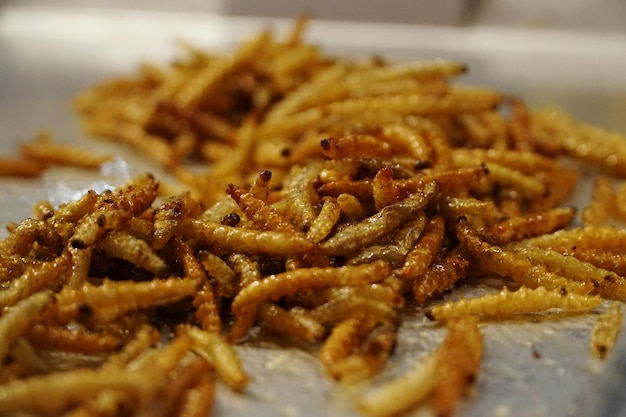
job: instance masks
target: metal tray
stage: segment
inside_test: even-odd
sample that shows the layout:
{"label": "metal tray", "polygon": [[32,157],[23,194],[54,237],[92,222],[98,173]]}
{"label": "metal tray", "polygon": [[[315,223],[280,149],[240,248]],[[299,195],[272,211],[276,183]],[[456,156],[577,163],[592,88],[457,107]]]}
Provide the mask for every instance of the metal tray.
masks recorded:
{"label": "metal tray", "polygon": [[[0,179],[0,224],[29,217],[33,203],[44,198],[56,204],[75,198],[90,187],[99,190],[117,185],[134,173],[150,171],[159,176],[165,174],[128,149],[93,141],[82,136],[68,102],[81,89],[103,78],[132,72],[142,60],[161,62],[174,58],[178,52],[175,39],[184,39],[206,49],[224,49],[270,25],[281,32],[291,21],[232,17],[200,14],[9,6],[0,7],[0,155],[12,154],[18,141],[29,138],[41,128],[48,128],[61,140],[115,152],[120,157],[96,174],[56,168],[35,180]],[[333,54],[367,55],[375,54],[398,60],[440,57],[461,60],[471,68],[463,82],[490,85],[524,98],[532,106],[558,104],[580,119],[626,133],[626,40],[623,34],[565,32],[479,27],[452,28],[318,21],[312,25],[308,38]],[[615,352],[606,363],[592,359],[588,352],[589,332],[595,319],[592,315],[555,321],[484,324],[486,352],[475,394],[461,404],[457,414],[472,417],[527,417],[606,416],[626,415],[626,396],[621,390],[626,372],[626,341],[621,339]],[[249,344],[238,347],[253,382],[242,395],[219,386],[214,416],[274,415],[287,417],[326,416],[357,416],[352,400],[367,387],[344,387],[327,379],[314,352],[294,348],[280,349],[269,345]],[[421,315],[407,313],[392,361],[372,382],[378,384],[404,371],[437,345],[444,334]],[[427,405],[408,415],[433,415]],[[575,203],[583,201],[587,188],[582,187]]]}

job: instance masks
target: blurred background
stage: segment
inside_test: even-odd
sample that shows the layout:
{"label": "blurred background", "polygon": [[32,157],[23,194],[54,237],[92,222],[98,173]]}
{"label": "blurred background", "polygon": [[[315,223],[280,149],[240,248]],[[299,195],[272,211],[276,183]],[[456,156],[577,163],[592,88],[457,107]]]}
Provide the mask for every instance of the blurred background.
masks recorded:
{"label": "blurred background", "polygon": [[177,1],[159,0],[109,0],[21,0],[4,0],[0,5],[120,9],[200,12],[221,14],[231,16],[293,17],[305,11],[310,12],[319,19],[437,25],[493,25],[497,26],[547,28],[593,31],[626,31],[626,1],[622,0],[434,0],[371,0],[367,1],[351,0],[344,1],[330,0],[181,0]]}

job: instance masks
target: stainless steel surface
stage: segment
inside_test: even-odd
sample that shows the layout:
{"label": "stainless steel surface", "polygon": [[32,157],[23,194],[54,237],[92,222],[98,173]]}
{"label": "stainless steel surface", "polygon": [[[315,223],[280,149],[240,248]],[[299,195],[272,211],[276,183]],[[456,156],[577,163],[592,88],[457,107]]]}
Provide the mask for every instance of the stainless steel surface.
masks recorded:
{"label": "stainless steel surface", "polygon": [[[161,61],[172,59],[177,53],[175,38],[182,38],[205,48],[226,48],[269,24],[281,30],[290,22],[179,13],[133,12],[6,6],[0,8],[0,154],[12,154],[18,141],[30,137],[39,129],[48,128],[62,140],[118,152],[122,158],[107,166],[109,171],[95,174],[56,168],[38,180],[0,180],[0,223],[20,220],[29,215],[33,202],[46,198],[57,204],[87,189],[114,186],[133,173],[149,170],[161,174],[159,170],[128,150],[84,138],[68,105],[72,96],[82,88],[104,78],[132,71],[142,60]],[[493,28],[446,28],[319,21],[312,26],[309,39],[324,46],[330,53],[377,54],[400,60],[436,57],[458,59],[469,64],[470,74],[461,81],[491,85],[521,96],[534,106],[558,104],[581,119],[626,133],[626,40],[623,35]],[[624,415],[625,398],[614,386],[624,382],[624,346],[605,364],[589,357],[588,339],[594,315],[538,323],[527,321],[483,325],[486,344],[485,359],[475,394],[459,408],[458,415],[477,417],[547,417]],[[239,348],[253,382],[244,394],[235,394],[220,385],[215,416],[274,415],[291,417],[356,415],[352,402],[367,386],[342,387],[327,379],[314,353],[294,348],[280,349],[250,343]],[[402,327],[398,347],[391,362],[372,383],[377,384],[401,373],[439,342],[444,334],[421,315],[409,312]],[[411,415],[431,415],[426,406]],[[490,290],[489,285],[472,289],[472,293]]]}

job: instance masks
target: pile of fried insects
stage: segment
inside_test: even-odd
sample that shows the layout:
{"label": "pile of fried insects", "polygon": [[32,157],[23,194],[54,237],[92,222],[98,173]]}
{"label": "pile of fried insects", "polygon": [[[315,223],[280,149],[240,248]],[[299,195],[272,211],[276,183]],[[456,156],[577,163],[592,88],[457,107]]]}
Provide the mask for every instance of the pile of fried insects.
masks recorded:
{"label": "pile of fried insects", "polygon": [[[626,299],[626,229],[619,227],[626,219],[626,137],[577,121],[558,109],[531,110],[519,99],[489,88],[451,82],[467,69],[461,63],[438,60],[393,64],[377,58],[359,60],[331,57],[302,40],[307,19],[299,19],[283,40],[266,30],[228,55],[213,55],[185,45],[185,57],[164,67],[146,64],[133,76],[107,81],[82,92],[73,103],[87,134],[124,143],[161,165],[178,180],[181,192],[171,193],[150,174],[141,175],[110,191],[88,193],[57,208],[45,200],[35,205],[33,217],[7,226],[9,235],[0,244],[0,414],[7,416],[209,416],[217,380],[243,393],[250,379],[234,347],[255,328],[313,347],[329,377],[346,384],[366,381],[384,367],[393,352],[405,302],[447,330],[441,344],[398,379],[364,390],[354,407],[367,416],[392,416],[429,401],[439,416],[450,416],[479,374],[485,340],[480,330],[487,322],[540,313],[549,320],[592,311],[599,317],[589,336],[590,353],[603,358],[611,348],[622,323],[620,300]],[[36,175],[54,164],[98,167],[105,158],[55,142],[49,133],[22,144],[18,158],[0,161],[2,175]],[[502,276],[502,291],[444,302],[440,295],[476,276]],[[577,185],[577,173],[568,160],[598,172],[589,204],[577,212],[566,204]]]}

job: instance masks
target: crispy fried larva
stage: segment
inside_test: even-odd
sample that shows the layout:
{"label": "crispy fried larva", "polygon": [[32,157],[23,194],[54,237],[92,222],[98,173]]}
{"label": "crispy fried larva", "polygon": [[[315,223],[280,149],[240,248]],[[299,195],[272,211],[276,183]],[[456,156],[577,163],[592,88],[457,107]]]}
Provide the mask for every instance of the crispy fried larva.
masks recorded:
{"label": "crispy fried larva", "polygon": [[[222,329],[222,325],[219,312],[219,304],[216,298],[215,290],[207,278],[203,265],[201,265],[203,256],[199,255],[196,257],[192,248],[180,238],[174,238],[174,252],[178,261],[182,266],[185,278],[199,283],[199,288],[193,295],[192,305],[196,310],[194,314],[195,320],[200,323],[202,329],[206,331],[214,331],[219,333]],[[220,258],[214,257],[218,259],[221,267],[235,275],[232,271]],[[212,268],[215,262],[207,262],[210,266]]]}
{"label": "crispy fried larva", "polygon": [[322,340],[325,333],[325,329],[323,325],[310,314],[303,309],[295,307],[287,311],[274,303],[266,302],[260,304],[259,311],[259,317],[263,327],[280,335],[284,335],[294,337],[312,343]]}
{"label": "crispy fried larva", "polygon": [[361,70],[351,73],[345,80],[347,84],[352,84],[359,85],[370,83],[374,81],[387,81],[408,76],[412,78],[428,81],[438,77],[449,77],[464,73],[467,69],[466,66],[459,62],[442,60],[425,60],[399,64],[391,64],[381,67],[367,67]]}
{"label": "crispy fried larva", "polygon": [[506,287],[497,294],[487,294],[479,297],[459,300],[437,305],[430,310],[429,315],[436,320],[441,321],[454,320],[464,316],[475,315],[479,316],[483,319],[504,319],[519,314],[539,313],[554,309],[558,309],[567,313],[576,313],[587,312],[596,307],[602,302],[601,297],[575,294],[564,294],[558,289],[548,290],[542,286],[534,289],[522,287],[512,293]]}
{"label": "crispy fried larva", "polygon": [[306,237],[313,242],[318,243],[325,239],[330,234],[340,218],[342,212],[339,204],[331,200],[327,200],[323,204],[319,214],[312,222],[310,227],[307,232]]}
{"label": "crispy fried larva", "polygon": [[71,238],[71,246],[77,249],[84,249],[92,245],[104,235],[111,230],[120,230],[125,228],[131,216],[126,211],[118,209],[110,210],[98,210],[87,216],[85,216],[75,229],[75,231]]}
{"label": "crispy fried larva", "polygon": [[396,152],[406,154],[418,161],[429,162],[433,161],[433,151],[427,140],[417,129],[405,124],[390,124],[382,127],[381,136],[388,142],[389,142]]}
{"label": "crispy fried larva", "polygon": [[381,237],[390,233],[402,225],[410,218],[414,216],[426,206],[431,199],[438,191],[438,186],[436,182],[428,183],[421,194],[417,195],[412,195],[403,200],[398,203],[384,207],[381,211],[358,223],[343,229],[325,241],[320,244],[320,249],[324,254],[341,255],[347,255],[353,253],[361,247],[367,246],[373,243]]}
{"label": "crispy fried larva", "polygon": [[283,296],[294,295],[299,292],[310,290],[317,290],[333,286],[360,285],[380,281],[388,276],[390,268],[387,263],[381,261],[369,264],[353,266],[318,268],[304,268],[266,277],[262,280],[253,282],[242,288],[233,301],[231,308],[235,314],[236,320],[228,336],[229,340],[238,340],[252,324],[257,311],[258,306],[262,301],[269,300],[275,301]]}
{"label": "crispy fried larva", "polygon": [[513,149],[533,152],[535,147],[531,135],[530,126],[531,112],[530,110],[521,99],[513,97],[508,100],[511,110],[511,115],[507,125],[507,129]]}
{"label": "crispy fried larva", "polygon": [[192,306],[196,308],[194,316],[196,320],[200,323],[201,328],[205,331],[210,332],[220,332],[222,328],[222,324],[219,314],[219,305],[216,299],[213,288],[208,281],[202,283],[198,291],[194,294]]}
{"label": "crispy fried larva", "polygon": [[596,178],[594,184],[594,189],[591,200],[583,210],[582,213],[582,221],[585,226],[599,226],[604,224],[608,221],[615,209],[614,204],[615,202],[613,186],[613,181],[611,177],[601,175]]}
{"label": "crispy fried larva", "polygon": [[47,292],[39,292],[21,300],[13,306],[6,309],[0,317],[0,362],[3,362],[9,350],[12,343],[19,337],[35,322],[39,319],[41,314],[44,310],[52,301],[52,295]]}
{"label": "crispy fried larva", "polygon": [[75,404],[83,399],[92,397],[103,390],[109,389],[122,390],[132,393],[138,399],[148,391],[152,390],[157,381],[151,379],[140,373],[122,370],[111,372],[86,368],[67,372],[56,372],[25,379],[15,380],[0,386],[0,412],[6,413],[15,412],[42,412],[49,415],[58,414],[68,406]]}
{"label": "crispy fried larva", "polygon": [[93,190],[89,190],[78,199],[61,205],[51,218],[48,219],[48,222],[61,237],[65,238],[69,237],[73,233],[75,225],[82,217],[94,210],[99,197],[97,193]]}
{"label": "crispy fried larva", "polygon": [[372,191],[376,210],[382,210],[384,207],[400,202],[400,192],[393,180],[393,170],[389,165],[380,169],[375,176],[372,182]]}
{"label": "crispy fried larva", "polygon": [[[235,296],[239,290],[241,283],[237,279],[237,274],[228,264],[228,263],[218,256],[208,251],[201,251],[197,256],[200,263],[208,275],[210,280],[215,288],[216,295],[219,297],[226,297],[231,298]],[[242,277],[246,273],[241,273]]]}
{"label": "crispy fried larva", "polygon": [[599,359],[605,359],[607,355],[611,352],[614,346],[621,329],[624,318],[620,304],[616,302],[612,302],[608,309],[599,316],[592,330],[590,338],[590,350],[592,355]]}
{"label": "crispy fried larva", "polygon": [[259,262],[244,254],[232,254],[228,256],[227,261],[228,264],[239,276],[240,287],[244,287],[253,282],[259,281],[261,277]]}
{"label": "crispy fried larva", "polygon": [[355,318],[364,322],[373,321],[383,323],[393,323],[397,318],[397,313],[391,305],[375,300],[370,299],[360,296],[352,296],[350,297],[340,296],[330,300],[323,304],[311,310],[310,314],[316,320],[321,323],[326,325],[336,323],[351,318]]}
{"label": "crispy fried larva", "polygon": [[61,238],[44,220],[24,219],[15,227],[4,241],[5,249],[9,252],[21,256],[31,256],[37,259],[45,259],[53,257],[59,254],[63,248],[63,243]]}
{"label": "crispy fried larva", "polygon": [[61,323],[66,323],[74,318],[81,317],[103,323],[110,323],[133,311],[174,302],[193,295],[197,289],[198,281],[189,279],[170,278],[163,280],[155,280],[144,282],[123,281],[119,282],[104,280],[102,284],[98,286],[87,284],[77,289],[66,287],[57,295],[56,315]]}
{"label": "crispy fried larva", "polygon": [[154,214],[154,235],[153,244],[154,249],[162,249],[166,245],[170,238],[180,232],[182,228],[186,226],[190,219],[198,217],[201,213],[201,208],[198,202],[187,193],[181,195],[169,198],[157,208]]}
{"label": "crispy fried larva", "polygon": [[486,110],[488,111],[475,112],[462,114],[457,117],[457,122],[462,127],[465,134],[466,146],[471,147],[502,149],[507,147],[505,127],[505,123],[501,115],[497,111]]}
{"label": "crispy fried larva", "polygon": [[390,417],[395,416],[416,406],[434,390],[437,380],[437,375],[438,353],[436,352],[430,354],[416,364],[411,370],[397,378],[387,383],[368,392],[359,398],[357,402],[357,407],[363,414],[373,417]]}
{"label": "crispy fried larva", "polygon": [[8,283],[0,292],[0,308],[13,305],[17,303],[21,300],[45,288],[50,288],[58,284],[63,281],[67,272],[71,266],[71,256],[69,251],[64,250],[60,256],[49,261],[35,261],[30,265],[27,266],[22,274]]}
{"label": "crispy fried larva", "polygon": [[312,308],[319,306],[337,299],[341,299],[360,298],[375,301],[396,309],[404,307],[404,296],[385,282],[358,286],[332,287],[324,290],[302,294],[297,294],[295,297],[302,306]]}
{"label": "crispy fried larva", "polygon": [[396,339],[396,333],[395,328],[385,324],[380,325],[376,324],[365,336],[363,341],[356,351],[354,351],[348,356],[336,362],[333,366],[333,376],[337,379],[345,383],[351,384],[371,378],[374,375],[384,366],[395,343]]}
{"label": "crispy fried larva", "polygon": [[466,316],[447,323],[448,334],[439,348],[439,360],[437,368],[437,383],[434,394],[435,407],[439,416],[446,417],[451,416],[458,400],[476,379],[480,368],[484,348],[482,335],[478,327],[476,317]]}
{"label": "crispy fried larva", "polygon": [[308,166],[303,168],[296,168],[292,169],[292,178],[287,184],[288,189],[286,198],[291,211],[294,223],[303,231],[307,231],[317,215],[314,205],[318,203],[317,199],[318,197],[313,184],[314,179],[317,175],[318,171],[315,166]]}
{"label": "crispy fried larva", "polygon": [[122,368],[133,361],[143,352],[154,346],[160,340],[160,334],[156,328],[148,324],[144,324],[137,329],[132,335],[130,339],[124,345],[122,349],[110,355],[102,365],[102,369],[118,369]]}
{"label": "crispy fried larva", "polygon": [[270,255],[293,255],[313,252],[315,249],[315,243],[301,235],[296,235],[289,233],[270,231],[260,231],[227,226],[212,222],[198,220],[192,221],[192,227],[197,238],[221,250],[238,253],[253,254],[258,254],[262,253]]}
{"label": "crispy fried larva", "polygon": [[541,171],[552,172],[557,172],[565,169],[559,165],[558,161],[539,154],[528,151],[524,151],[507,149],[500,149],[454,148],[451,151],[455,159],[464,161],[479,160],[487,162],[495,162],[527,174],[534,174]]}
{"label": "crispy fried larva", "polygon": [[340,158],[364,156],[386,158],[391,156],[393,149],[389,143],[373,135],[361,134],[355,134],[334,138],[321,139],[320,144],[323,155],[329,158]]}
{"label": "crispy fried larva", "polygon": [[355,115],[364,111],[381,110],[390,110],[400,114],[427,115],[449,114],[466,111],[475,111],[493,108],[501,101],[501,94],[492,90],[482,89],[468,89],[450,88],[447,94],[443,96],[431,96],[412,94],[399,94],[379,97],[347,99],[330,103],[322,107],[326,114],[348,114]]}
{"label": "crispy fried larva", "polygon": [[489,173],[488,168],[483,165],[467,168],[462,168],[439,171],[431,172],[406,179],[401,179],[396,181],[400,190],[406,193],[410,193],[423,188],[425,184],[435,181],[439,184],[441,192],[445,194],[462,191],[466,191],[473,184],[477,183]]}
{"label": "crispy fried larva", "polygon": [[243,390],[249,382],[249,377],[243,369],[241,362],[236,352],[231,345],[226,342],[219,334],[212,332],[207,332],[192,326],[182,326],[178,331],[191,337],[193,351],[206,360],[214,367],[220,376],[229,387],[237,391]]}
{"label": "crispy fried larva", "polygon": [[182,417],[204,417],[211,414],[211,410],[214,403],[215,393],[215,382],[210,372],[199,372],[197,379],[191,387],[185,392],[183,398],[179,401],[182,402],[178,416]]}
{"label": "crispy fried larva", "polygon": [[548,152],[556,152],[562,154],[566,154],[600,166],[609,171],[621,176],[626,175],[626,147],[624,147],[624,137],[616,133],[576,121],[561,110],[551,108],[534,111],[531,118],[531,131],[534,142],[538,149]]}
{"label": "crispy fried larva", "polygon": [[317,188],[317,192],[322,196],[336,196],[338,197],[343,194],[351,195],[358,200],[363,201],[373,196],[373,188],[372,181],[368,179],[360,180],[340,179],[342,180],[334,180],[326,182]]}
{"label": "crispy fried larva", "polygon": [[621,276],[626,276],[626,254],[620,253],[616,253],[609,251],[605,251],[601,249],[589,248],[575,248],[571,249],[562,249],[558,251],[562,254],[572,256],[584,262],[587,262],[600,268],[612,271]]}
{"label": "crispy fried larva", "polygon": [[503,214],[492,200],[482,200],[471,197],[456,197],[446,196],[440,200],[440,210],[442,215],[447,219],[453,221],[459,217],[464,216],[469,218],[474,222],[489,225],[495,223],[503,217]]}
{"label": "crispy fried larva", "polygon": [[230,183],[226,192],[235,200],[245,215],[252,223],[254,228],[261,230],[268,230],[289,233],[297,233],[295,226],[287,221],[270,205],[250,192],[245,192],[240,188]]}
{"label": "crispy fried larva", "polygon": [[363,324],[360,320],[353,318],[345,320],[333,327],[330,334],[326,339],[320,350],[320,360],[329,374],[333,377],[337,378],[339,376],[334,368],[338,362],[351,354],[356,348],[360,342]]}
{"label": "crispy fried larva", "polygon": [[457,225],[457,234],[464,247],[478,260],[493,272],[502,276],[508,276],[525,286],[532,288],[542,286],[548,289],[561,289],[568,293],[572,292],[586,294],[593,288],[590,283],[571,281],[560,275],[554,273],[540,265],[533,265],[531,261],[520,254],[516,256],[514,252],[506,250],[498,246],[489,244],[465,219],[460,219]]}
{"label": "crispy fried larva", "polygon": [[94,332],[82,326],[73,326],[70,328],[63,326],[36,324],[28,329],[25,334],[25,338],[35,347],[39,349],[50,350],[58,350],[68,352],[79,352],[87,354],[93,354],[110,352],[114,351],[120,347],[122,342],[119,337],[113,334],[101,333]]}
{"label": "crispy fried larva", "polygon": [[468,251],[463,246],[459,245],[442,257],[435,259],[421,277],[414,281],[412,292],[415,300],[422,305],[427,299],[435,294],[441,293],[452,288],[456,282],[466,277],[467,270],[470,264]]}
{"label": "crispy fried larva", "polygon": [[84,249],[78,249],[70,246],[68,250],[70,252],[72,259],[72,264],[68,274],[67,281],[66,280],[68,286],[74,288],[79,288],[87,282],[91,264],[92,256],[95,249],[94,246]]}
{"label": "crispy fried larva", "polygon": [[491,226],[489,230],[498,240],[501,245],[537,236],[549,234],[563,228],[570,223],[576,213],[575,209],[568,207],[559,207],[546,212],[526,214],[507,218]]}
{"label": "crispy fried larva", "polygon": [[404,264],[401,269],[397,271],[394,275],[403,280],[414,279],[419,277],[424,273],[435,257],[442,243],[445,230],[445,220],[440,216],[432,216],[427,224],[422,235],[418,239],[414,247],[410,250],[405,259]]}
{"label": "crispy fried larva", "polygon": [[39,161],[28,159],[21,157],[2,157],[0,160],[0,177],[22,177],[27,178],[41,176],[46,170],[48,168],[46,164]]}
{"label": "crispy fried larva", "polygon": [[255,55],[261,50],[268,46],[271,39],[270,32],[263,32],[252,41],[244,44],[230,57],[224,57],[217,60],[211,65],[205,67],[183,85],[175,94],[173,98],[173,102],[180,107],[194,107],[217,88],[222,80],[232,72],[252,61]]}
{"label": "crispy fried larva", "polygon": [[81,219],[71,238],[71,245],[79,250],[90,246],[103,235],[110,230],[118,230],[126,225],[131,217],[138,216],[151,207],[157,195],[158,183],[152,175],[147,174],[142,176],[135,177],[113,191],[104,191],[98,198],[96,210]]}
{"label": "crispy fried larva", "polygon": [[152,248],[147,242],[124,232],[118,231],[113,231],[102,238],[98,244],[99,248],[105,251],[109,256],[122,259],[161,277],[168,274],[169,267],[165,262]]}
{"label": "crispy fried larva", "polygon": [[319,96],[323,96],[324,89],[344,76],[348,69],[343,62],[337,62],[330,66],[321,70],[306,82],[302,84],[293,92],[274,106],[266,116],[266,120],[268,124],[283,120],[286,115],[292,114],[319,101]]}
{"label": "crispy fried larva", "polygon": [[97,155],[87,149],[82,149],[74,145],[69,145],[57,143],[52,135],[49,131],[41,131],[35,137],[33,141],[29,142],[22,142],[19,147],[19,151],[21,155],[29,159],[39,161],[44,164],[63,165],[72,166],[89,169],[97,169],[105,162],[112,158],[107,155],[105,156]]}
{"label": "crispy fried larva", "polygon": [[530,246],[536,246],[544,248],[551,248],[555,250],[577,248],[591,248],[618,251],[623,251],[626,247],[626,230],[612,227],[602,227],[588,226],[556,231],[556,232],[524,240],[520,243]]}
{"label": "crispy fried larva", "polygon": [[[486,177],[490,183],[496,183],[502,186],[510,187],[516,190],[516,192],[531,198],[535,198],[545,196],[548,190],[546,184],[539,179],[496,162],[486,162],[486,165],[490,175]],[[467,168],[485,163],[485,162],[477,158],[466,158],[461,159],[460,154],[454,154],[454,162],[457,166]]]}
{"label": "crispy fried larva", "polygon": [[590,263],[581,261],[574,257],[564,255],[554,250],[526,246],[513,249],[534,263],[538,263],[542,264],[552,271],[574,281],[592,283],[594,288],[593,292],[607,298],[622,300],[626,299],[626,280],[622,277],[613,272],[599,268]]}
{"label": "crispy fried larva", "polygon": [[235,175],[238,173],[245,172],[246,165],[249,161],[251,152],[254,148],[255,133],[257,126],[257,122],[255,118],[249,117],[237,131],[235,138],[236,146],[231,153],[228,158],[224,158],[219,160],[209,168],[209,179],[215,181],[220,178]]}
{"label": "crispy fried larva", "polygon": [[337,198],[337,203],[339,206],[343,215],[347,217],[351,221],[364,219],[366,216],[366,212],[361,203],[354,195],[346,193],[340,193]]}
{"label": "crispy fried larva", "polygon": [[161,394],[159,404],[159,409],[154,416],[167,415],[179,415],[179,410],[182,404],[182,398],[188,390],[203,373],[211,376],[211,367],[204,358],[194,355],[187,361],[182,361],[167,374],[167,386]]}

